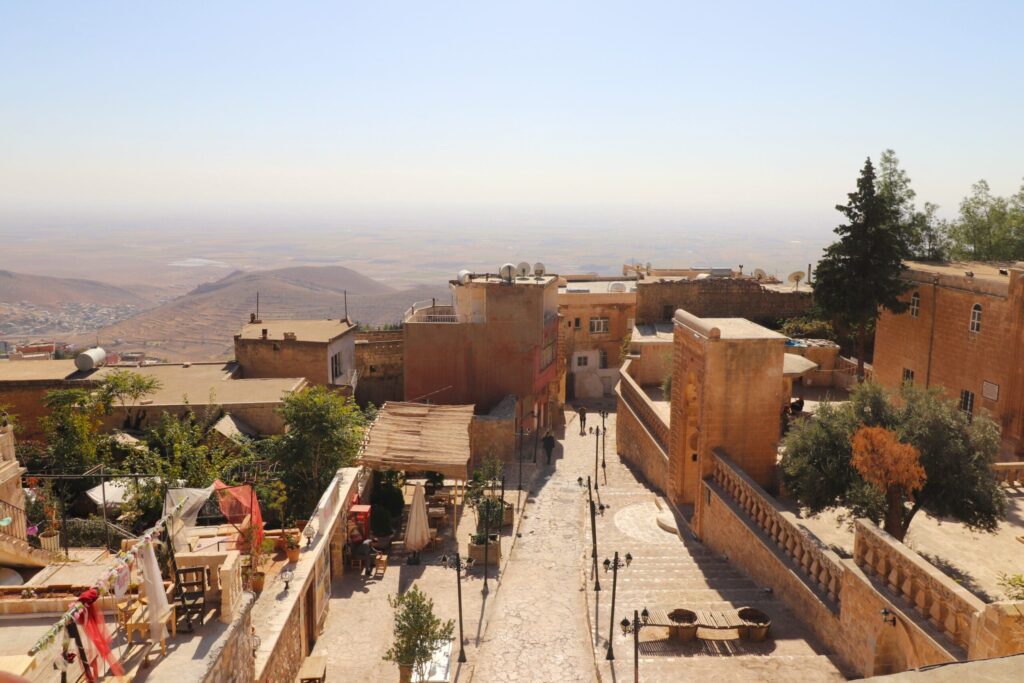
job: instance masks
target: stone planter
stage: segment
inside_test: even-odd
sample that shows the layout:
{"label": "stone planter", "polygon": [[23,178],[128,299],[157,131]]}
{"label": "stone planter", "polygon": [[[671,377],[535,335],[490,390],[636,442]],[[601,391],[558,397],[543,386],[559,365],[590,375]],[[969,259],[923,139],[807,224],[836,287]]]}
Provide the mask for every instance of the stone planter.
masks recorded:
{"label": "stone planter", "polygon": [[399,665],[399,679],[400,683],[411,683],[412,677],[412,666],[406,665]]}
{"label": "stone planter", "polygon": [[41,533],[39,536],[41,547],[46,550],[52,552],[59,552],[60,548],[60,537],[59,532],[51,530]]}
{"label": "stone planter", "polygon": [[740,637],[755,642],[763,642],[767,637],[771,623],[770,617],[765,613],[756,609],[747,607],[739,610],[737,614],[744,623],[744,625],[738,629]]}
{"label": "stone planter", "polygon": [[[500,563],[501,557],[501,549],[500,540],[495,539],[487,542],[487,561],[488,565],[496,565]],[[485,544],[476,544],[471,541],[469,544],[469,556],[473,559],[476,564],[480,565],[484,564]]]}
{"label": "stone planter", "polygon": [[676,609],[668,614],[669,620],[673,623],[669,627],[669,637],[684,642],[688,642],[695,639],[698,626],[696,614],[692,611],[684,609]]}
{"label": "stone planter", "polygon": [[505,502],[503,512],[502,526],[508,526],[513,524],[514,520],[514,516],[515,510],[514,505],[510,502]]}

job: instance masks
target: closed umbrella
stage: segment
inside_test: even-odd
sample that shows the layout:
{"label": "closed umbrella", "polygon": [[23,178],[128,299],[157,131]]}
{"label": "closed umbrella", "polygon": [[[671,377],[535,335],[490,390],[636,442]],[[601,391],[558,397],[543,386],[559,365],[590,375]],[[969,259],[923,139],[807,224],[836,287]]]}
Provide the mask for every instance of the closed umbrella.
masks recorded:
{"label": "closed umbrella", "polygon": [[430,543],[430,534],[424,488],[418,483],[414,492],[404,538],[404,548],[413,553],[413,561],[418,562],[419,552]]}

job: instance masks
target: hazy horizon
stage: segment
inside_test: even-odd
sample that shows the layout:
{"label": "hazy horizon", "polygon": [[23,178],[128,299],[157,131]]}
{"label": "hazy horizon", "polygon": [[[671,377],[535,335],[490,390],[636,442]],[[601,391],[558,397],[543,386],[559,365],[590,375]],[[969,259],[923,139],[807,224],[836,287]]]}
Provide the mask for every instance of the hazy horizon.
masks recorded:
{"label": "hazy horizon", "polygon": [[[1019,3],[864,2],[852,7],[820,3],[536,3],[492,7],[477,3],[397,3],[302,5],[182,2],[158,6],[93,3],[55,8],[31,2],[0,7],[0,81],[6,105],[0,110],[0,235],[11,244],[49,234],[87,241],[128,233],[140,238],[259,236],[282,246],[327,235],[377,233],[378,254],[366,243],[365,259],[387,257],[387,248],[414,248],[408,240],[463,239],[487,261],[509,251],[516,258],[540,258],[548,239],[580,239],[580,263],[599,257],[617,264],[634,258],[662,263],[694,254],[692,265],[738,265],[763,254],[768,269],[787,270],[815,261],[841,217],[833,209],[853,189],[862,161],[892,147],[912,179],[920,203],[934,201],[948,218],[976,180],[986,178],[997,195],[1014,192],[1024,174],[1024,135],[1019,131],[1024,92],[1016,86],[1024,61],[1017,34],[1024,9]],[[56,249],[54,271],[80,269]],[[17,270],[18,252],[0,255],[0,267]]]}

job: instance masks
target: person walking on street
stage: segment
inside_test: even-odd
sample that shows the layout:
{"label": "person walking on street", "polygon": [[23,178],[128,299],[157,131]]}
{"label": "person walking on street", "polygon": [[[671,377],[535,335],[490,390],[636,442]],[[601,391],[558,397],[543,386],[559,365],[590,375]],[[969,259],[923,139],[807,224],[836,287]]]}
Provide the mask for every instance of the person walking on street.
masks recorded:
{"label": "person walking on street", "polygon": [[587,410],[585,406],[581,406],[578,411],[579,416],[580,420],[580,436],[585,435],[586,431],[586,420]]}
{"label": "person walking on street", "polygon": [[546,453],[547,461],[547,465],[551,465],[553,451],[555,447],[556,440],[551,431],[548,430],[542,440],[543,447]]}

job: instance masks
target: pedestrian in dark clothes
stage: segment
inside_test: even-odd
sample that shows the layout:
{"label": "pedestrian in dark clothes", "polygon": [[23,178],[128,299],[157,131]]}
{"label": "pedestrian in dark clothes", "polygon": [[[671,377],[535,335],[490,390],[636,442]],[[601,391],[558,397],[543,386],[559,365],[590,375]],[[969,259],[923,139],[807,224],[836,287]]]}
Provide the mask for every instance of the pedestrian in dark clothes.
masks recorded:
{"label": "pedestrian in dark clothes", "polygon": [[585,435],[586,431],[586,419],[587,411],[585,406],[581,406],[578,411],[579,416],[580,420],[580,435]]}
{"label": "pedestrian in dark clothes", "polygon": [[550,430],[549,429],[544,437],[543,436],[542,442],[547,458],[547,465],[551,465],[552,456],[556,441]]}

